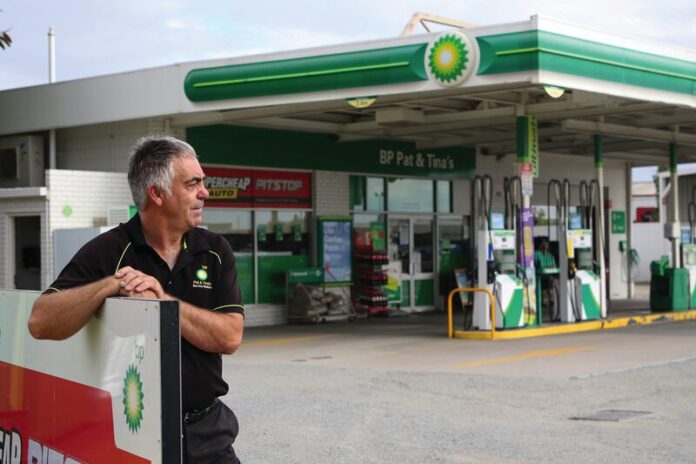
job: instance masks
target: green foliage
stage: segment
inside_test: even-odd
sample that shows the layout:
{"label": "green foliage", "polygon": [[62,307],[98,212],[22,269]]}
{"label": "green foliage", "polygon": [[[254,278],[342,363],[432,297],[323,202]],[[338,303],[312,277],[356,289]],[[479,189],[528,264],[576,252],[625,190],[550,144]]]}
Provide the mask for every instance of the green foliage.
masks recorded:
{"label": "green foliage", "polygon": [[5,48],[10,46],[12,42],[12,40],[8,33],[8,31],[4,31],[0,32],[0,49],[5,49]]}
{"label": "green foliage", "polygon": [[[0,49],[4,49],[8,47],[12,44],[12,40],[8,32],[10,31],[6,30],[4,31],[0,31]],[[3,11],[1,10],[0,10],[1,13]]]}

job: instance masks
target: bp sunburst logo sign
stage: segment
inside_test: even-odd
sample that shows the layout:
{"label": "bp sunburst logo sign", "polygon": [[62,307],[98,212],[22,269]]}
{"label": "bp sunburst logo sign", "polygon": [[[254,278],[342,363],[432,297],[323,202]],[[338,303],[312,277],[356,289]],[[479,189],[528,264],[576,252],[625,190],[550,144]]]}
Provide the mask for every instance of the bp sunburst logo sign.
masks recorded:
{"label": "bp sunburst logo sign", "polygon": [[459,85],[469,77],[473,68],[473,59],[471,42],[464,34],[457,32],[444,32],[434,38],[429,44],[426,50],[425,57],[425,67],[429,78],[444,86],[450,87]]}
{"label": "bp sunburst logo sign", "polygon": [[143,417],[143,413],[144,405],[143,400],[144,396],[142,388],[142,382],[137,368],[133,365],[129,365],[124,381],[123,394],[124,413],[129,430],[135,434],[140,428]]}

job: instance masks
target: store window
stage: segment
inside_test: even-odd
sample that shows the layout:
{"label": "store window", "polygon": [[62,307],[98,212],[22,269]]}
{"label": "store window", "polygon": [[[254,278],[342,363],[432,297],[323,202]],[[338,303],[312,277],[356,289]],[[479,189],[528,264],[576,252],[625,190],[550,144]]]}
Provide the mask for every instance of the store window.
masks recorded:
{"label": "store window", "polygon": [[365,188],[366,178],[363,176],[350,175],[349,180],[349,185],[350,207],[350,211],[365,211]]}
{"label": "store window", "polygon": [[254,303],[254,293],[253,280],[254,270],[253,255],[254,247],[252,223],[252,213],[248,211],[239,211],[226,208],[204,208],[202,223],[211,231],[223,235],[231,245],[235,256],[237,271],[237,279],[244,304]]}
{"label": "store window", "polygon": [[286,302],[285,278],[288,269],[306,267],[310,266],[310,214],[305,211],[280,210],[276,211],[256,211],[256,229],[258,248],[257,258],[258,272],[258,303],[266,303],[281,304]]}
{"label": "store window", "polygon": [[452,183],[449,181],[436,181],[436,211],[439,213],[448,213],[452,212]]}
{"label": "store window", "polygon": [[360,176],[350,176],[350,209],[354,212],[378,213],[387,211],[408,213],[413,212],[436,213],[452,213],[452,182],[445,180],[387,178]]}
{"label": "store window", "polygon": [[385,210],[385,182],[383,178],[368,177],[366,180],[366,200],[367,206],[366,210],[370,212],[380,212]]}
{"label": "store window", "polygon": [[354,211],[380,212],[385,211],[385,179],[378,177],[350,176],[350,192],[351,210]]}
{"label": "store window", "polygon": [[432,180],[410,179],[388,179],[387,186],[388,212],[434,212],[434,184]]}

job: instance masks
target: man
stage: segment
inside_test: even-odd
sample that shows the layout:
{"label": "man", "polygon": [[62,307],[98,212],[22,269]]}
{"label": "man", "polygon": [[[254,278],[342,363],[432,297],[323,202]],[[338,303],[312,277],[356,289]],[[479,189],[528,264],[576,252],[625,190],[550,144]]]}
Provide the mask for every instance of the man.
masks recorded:
{"label": "man", "polygon": [[137,142],[130,156],[128,179],[138,213],[128,222],[99,236],[84,246],[73,258],[50,288],[34,303],[28,329],[35,338],[59,340],[70,337],[84,326],[107,297],[118,296],[179,300],[182,341],[182,416],[184,420],[184,459],[190,463],[238,463],[232,444],[238,432],[236,416],[217,398],[227,393],[228,386],[223,379],[221,353],[232,354],[242,342],[244,309],[241,300],[232,248],[223,237],[196,227],[201,223],[203,203],[209,194],[204,185],[205,176],[192,146],[168,136],[145,137]]}
{"label": "man", "polygon": [[555,309],[557,305],[554,298],[554,281],[558,275],[557,272],[553,274],[543,274],[543,269],[554,269],[557,267],[554,255],[550,252],[549,243],[545,238],[540,243],[539,248],[535,253],[535,265],[537,272],[542,274],[540,283],[542,290],[542,307],[549,307],[550,319],[553,321],[557,319],[557,315]]}
{"label": "man", "polygon": [[535,267],[542,268],[556,268],[556,263],[554,255],[550,252],[548,240],[542,238],[539,248],[535,253]]}

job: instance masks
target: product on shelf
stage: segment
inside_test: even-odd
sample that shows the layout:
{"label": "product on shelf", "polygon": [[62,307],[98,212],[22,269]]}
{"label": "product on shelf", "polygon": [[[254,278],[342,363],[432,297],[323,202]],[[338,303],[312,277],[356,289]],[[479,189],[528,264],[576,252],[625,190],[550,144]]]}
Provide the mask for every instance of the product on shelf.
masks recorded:
{"label": "product on shelf", "polygon": [[387,251],[380,250],[373,250],[368,247],[356,247],[354,258],[356,263],[356,284],[354,288],[355,295],[356,311],[369,315],[382,313],[385,314],[389,312],[388,299],[381,287],[387,284],[388,278],[386,272],[381,268],[389,262]]}

